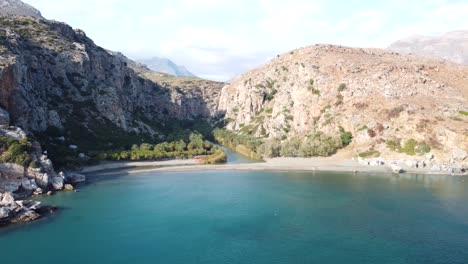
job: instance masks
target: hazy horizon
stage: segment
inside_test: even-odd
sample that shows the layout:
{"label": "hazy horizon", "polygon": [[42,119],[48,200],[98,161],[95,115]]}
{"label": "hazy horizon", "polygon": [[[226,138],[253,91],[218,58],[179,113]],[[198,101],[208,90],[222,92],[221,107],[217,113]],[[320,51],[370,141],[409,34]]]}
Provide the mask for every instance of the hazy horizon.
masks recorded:
{"label": "hazy horizon", "polygon": [[173,60],[176,64],[184,66],[196,75],[207,79],[225,81],[265,63],[275,56],[293,49],[318,43],[323,43],[359,47],[370,47],[385,48],[393,42],[414,35],[435,35],[450,31],[465,29],[468,22],[468,3],[454,0],[440,0],[418,1],[397,0],[390,3],[381,1],[349,1],[343,4],[338,1],[311,0],[273,1],[269,0],[247,1],[183,0],[165,1],[136,0],[131,2],[120,0],[114,0],[69,2],[54,0],[25,0],[25,2],[39,9],[46,18],[65,22],[76,28],[82,29],[99,45],[107,49],[122,52],[131,59],[138,60],[154,57],[163,57]]}

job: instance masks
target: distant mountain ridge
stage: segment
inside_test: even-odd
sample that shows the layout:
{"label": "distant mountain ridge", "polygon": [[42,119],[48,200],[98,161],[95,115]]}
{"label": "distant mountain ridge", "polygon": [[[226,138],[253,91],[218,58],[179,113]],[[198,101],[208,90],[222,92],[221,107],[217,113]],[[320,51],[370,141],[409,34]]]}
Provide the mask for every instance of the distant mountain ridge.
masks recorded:
{"label": "distant mountain ridge", "polygon": [[189,71],[183,66],[178,65],[176,64],[172,61],[166,58],[153,57],[153,58],[141,60],[138,60],[138,62],[145,64],[148,68],[154,71],[159,72],[160,72],[172,75],[179,77],[196,77],[194,74]]}
{"label": "distant mountain ridge", "polygon": [[435,57],[451,61],[456,63],[468,65],[468,29],[463,31],[457,31],[449,32],[439,36],[415,36],[402,40],[396,42],[390,45],[388,49],[407,54],[411,53],[416,55],[428,57]]}
{"label": "distant mountain ridge", "polygon": [[39,10],[36,9],[30,5],[18,0],[0,0],[0,16],[10,15],[27,16],[41,18],[43,18]]}

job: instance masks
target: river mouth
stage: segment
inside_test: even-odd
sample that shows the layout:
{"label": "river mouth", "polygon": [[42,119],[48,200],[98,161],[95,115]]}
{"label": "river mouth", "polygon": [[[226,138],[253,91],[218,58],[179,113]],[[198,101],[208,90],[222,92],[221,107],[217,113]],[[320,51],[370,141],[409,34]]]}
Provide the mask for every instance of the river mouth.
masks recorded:
{"label": "river mouth", "polygon": [[[30,259],[18,257],[23,251],[34,257],[35,263],[46,263],[58,259],[67,259],[67,263],[127,263],[131,261],[146,263],[156,260],[160,263],[403,263],[463,263],[468,257],[468,193],[468,182],[463,178],[438,176],[365,174],[357,175],[342,173],[207,171],[192,172],[169,172],[92,178],[78,193],[62,192],[50,197],[41,197],[42,202],[64,208],[52,217],[19,227],[0,229],[0,243],[5,263],[30,263]],[[39,237],[41,242],[34,243]]]}

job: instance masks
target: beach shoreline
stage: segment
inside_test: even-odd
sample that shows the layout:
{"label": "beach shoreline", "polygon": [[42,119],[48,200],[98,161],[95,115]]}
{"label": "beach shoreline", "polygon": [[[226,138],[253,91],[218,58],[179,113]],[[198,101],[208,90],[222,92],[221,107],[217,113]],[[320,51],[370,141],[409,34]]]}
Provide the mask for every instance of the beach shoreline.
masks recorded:
{"label": "beach shoreline", "polygon": [[[196,160],[178,160],[156,161],[115,162],[108,162],[92,166],[85,167],[80,171],[75,172],[88,175],[96,175],[101,176],[121,174],[135,174],[165,172],[215,171],[295,171],[318,172],[335,172],[358,173],[393,173],[392,168],[388,165],[372,166],[359,163],[358,160],[325,158],[317,157],[319,158],[280,158],[266,159],[264,162],[252,163],[210,165],[199,164]],[[448,176],[452,175],[447,172],[433,172],[429,168],[417,169],[402,166],[403,173],[410,174],[445,175]],[[455,176],[462,176],[467,174],[458,174]]]}

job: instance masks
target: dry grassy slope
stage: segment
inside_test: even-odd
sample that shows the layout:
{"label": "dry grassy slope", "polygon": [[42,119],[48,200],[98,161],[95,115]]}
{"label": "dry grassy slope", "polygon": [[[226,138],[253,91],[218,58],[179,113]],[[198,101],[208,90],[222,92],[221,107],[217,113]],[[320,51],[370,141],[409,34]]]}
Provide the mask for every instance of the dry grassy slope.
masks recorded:
{"label": "dry grassy slope", "polygon": [[[336,133],[340,125],[354,134],[354,142],[339,155],[350,156],[372,149],[380,151],[385,158],[414,158],[388,150],[384,141],[399,139],[403,141],[413,139],[431,145],[433,153],[438,161],[448,161],[455,158],[461,161],[468,148],[468,117],[459,112],[468,110],[468,67],[452,64],[442,61],[401,54],[378,49],[365,49],[341,47],[328,45],[317,45],[296,50],[278,57],[262,67],[247,73],[230,85],[223,89],[220,101],[219,109],[226,112],[226,118],[230,121],[228,128],[246,134],[279,139],[296,135],[304,136],[314,130],[330,133]],[[345,89],[338,91],[341,84],[345,84]]]}

